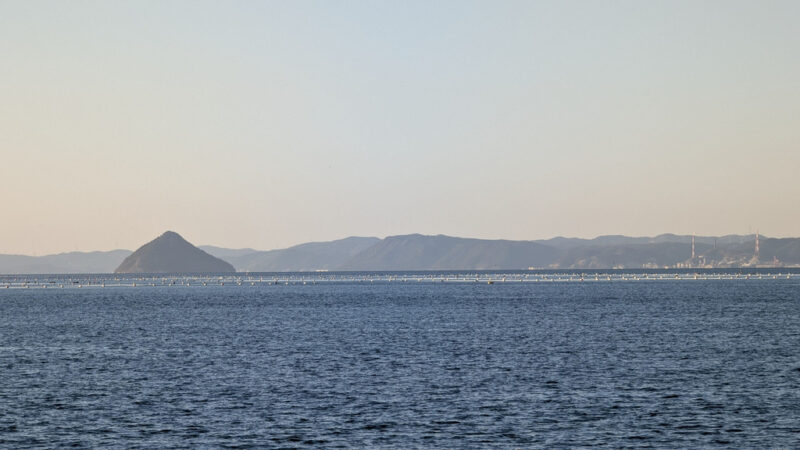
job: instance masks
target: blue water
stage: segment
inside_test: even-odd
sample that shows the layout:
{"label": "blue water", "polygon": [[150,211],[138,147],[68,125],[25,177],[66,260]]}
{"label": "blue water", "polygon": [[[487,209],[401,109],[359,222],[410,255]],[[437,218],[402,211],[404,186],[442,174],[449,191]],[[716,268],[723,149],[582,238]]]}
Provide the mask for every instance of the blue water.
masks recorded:
{"label": "blue water", "polygon": [[203,446],[306,447],[483,447],[622,446],[693,447],[727,445],[738,447],[796,447],[800,445],[800,282],[798,278],[673,279],[525,282],[448,282],[432,278],[370,282],[368,277],[334,281],[321,274],[273,283],[271,278],[249,282],[184,286],[173,281],[139,279],[136,288],[108,276],[99,288],[95,280],[4,277],[0,287],[0,327],[0,447],[192,447]]}

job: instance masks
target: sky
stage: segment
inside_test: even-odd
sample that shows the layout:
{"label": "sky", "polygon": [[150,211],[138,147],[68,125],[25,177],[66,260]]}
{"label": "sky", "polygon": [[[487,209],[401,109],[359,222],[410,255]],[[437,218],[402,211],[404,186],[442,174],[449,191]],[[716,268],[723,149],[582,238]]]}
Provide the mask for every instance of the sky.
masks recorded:
{"label": "sky", "polygon": [[382,236],[413,233],[527,240],[559,236],[590,237],[607,234],[649,236],[665,233],[717,235],[759,232],[769,236],[800,236],[800,1],[520,1],[80,1],[0,1],[0,253],[43,254],[80,250],[134,249],[170,229],[196,244],[268,249],[353,236]]}

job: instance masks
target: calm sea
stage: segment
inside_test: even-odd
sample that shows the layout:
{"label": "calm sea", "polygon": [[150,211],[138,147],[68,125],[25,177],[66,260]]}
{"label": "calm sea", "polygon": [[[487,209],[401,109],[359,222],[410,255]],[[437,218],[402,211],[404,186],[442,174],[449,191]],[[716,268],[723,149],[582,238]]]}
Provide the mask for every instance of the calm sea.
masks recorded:
{"label": "calm sea", "polygon": [[800,274],[755,274],[749,277],[735,274],[614,274],[345,274],[243,275],[223,277],[0,277],[0,446],[5,447],[368,447],[462,447],[645,446],[690,448],[725,445],[750,448],[800,447]]}

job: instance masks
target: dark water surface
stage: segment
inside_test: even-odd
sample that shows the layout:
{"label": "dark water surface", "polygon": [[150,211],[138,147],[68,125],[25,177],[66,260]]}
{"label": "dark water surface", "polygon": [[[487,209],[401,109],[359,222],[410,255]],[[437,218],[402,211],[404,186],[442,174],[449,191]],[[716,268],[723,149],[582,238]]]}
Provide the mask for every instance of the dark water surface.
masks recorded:
{"label": "dark water surface", "polygon": [[269,447],[458,447],[627,446],[694,447],[724,445],[739,447],[800,447],[800,279],[698,280],[590,283],[331,283],[247,286],[0,290],[0,447],[153,447],[242,446]]}

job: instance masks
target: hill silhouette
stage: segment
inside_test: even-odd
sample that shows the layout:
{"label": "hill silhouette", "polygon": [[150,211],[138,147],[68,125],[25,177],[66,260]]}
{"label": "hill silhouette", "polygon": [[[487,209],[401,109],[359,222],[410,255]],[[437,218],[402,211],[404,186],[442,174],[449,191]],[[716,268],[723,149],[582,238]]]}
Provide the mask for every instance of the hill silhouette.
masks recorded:
{"label": "hill silhouette", "polygon": [[421,268],[427,270],[492,269],[523,268],[546,265],[556,257],[556,250],[549,246],[530,241],[487,240],[451,237],[443,235],[431,236],[415,234],[400,236],[390,236],[376,243],[350,259],[340,267],[344,270],[417,270]]}
{"label": "hill silhouette", "polygon": [[31,274],[40,273],[55,274],[78,273],[108,273],[114,270],[126,257],[132,253],[130,250],[125,250],[121,250],[85,252],[72,252],[41,256],[13,255],[0,255],[0,274]]}
{"label": "hill silhouette", "polygon": [[695,260],[691,259],[692,235],[663,234],[653,237],[602,236],[592,239],[558,237],[546,240],[520,241],[460,238],[442,235],[428,236],[417,234],[393,236],[382,239],[371,237],[351,237],[334,241],[306,243],[283,249],[261,251],[248,248],[233,249],[211,246],[195,247],[173,232],[168,232],[138,250],[136,256],[126,249],[103,252],[75,252],[44,256],[0,255],[0,274],[47,273],[107,273],[112,271],[133,273],[230,272],[236,269],[243,272],[272,272],[328,270],[434,270],[525,269],[530,267],[550,269],[672,268],[800,267],[800,238],[771,238],[760,235],[760,254],[755,258],[755,235],[695,236]]}
{"label": "hill silhouette", "polygon": [[167,231],[154,240],[142,246],[122,261],[114,273],[206,273],[235,272],[234,267],[227,262],[215,257],[196,247],[174,232]]}
{"label": "hill silhouette", "polygon": [[296,271],[337,270],[353,257],[381,241],[380,239],[372,237],[349,237],[344,239],[326,242],[316,242],[306,243],[283,249],[264,251],[258,251],[247,249],[236,250],[224,249],[218,247],[206,246],[201,247],[208,252],[233,264],[238,271],[258,271],[262,272],[279,271]]}
{"label": "hill silhouette", "polygon": [[548,269],[583,269],[693,267],[761,267],[800,266],[800,238],[775,239],[761,236],[760,260],[753,260],[755,235],[695,236],[696,259],[691,260],[691,235],[665,234],[653,237],[630,237],[619,235],[602,236],[592,239],[569,238],[559,237],[546,240],[528,241],[494,240],[412,234],[387,237],[383,239],[356,237],[335,241],[304,244],[280,250],[262,251],[209,248],[209,252],[230,262],[240,271],[303,271],[320,269],[349,271],[378,270],[489,270],[539,268]]}

